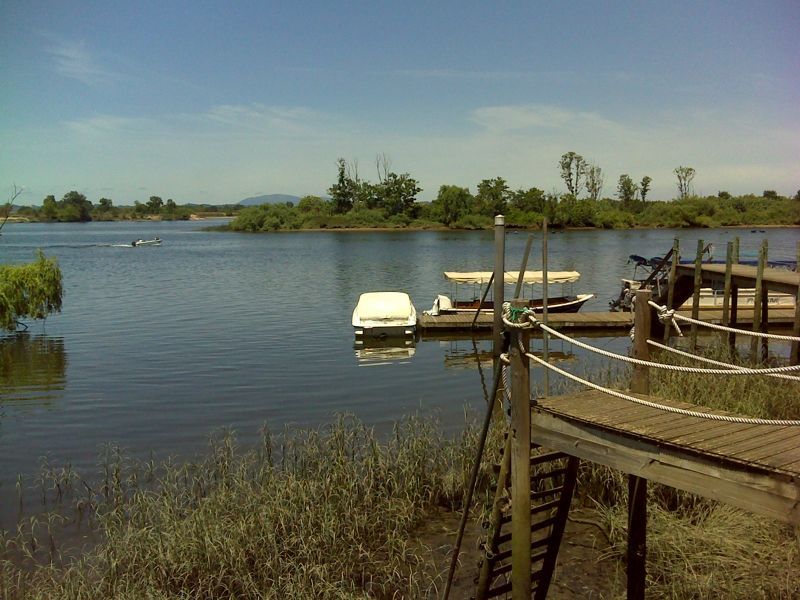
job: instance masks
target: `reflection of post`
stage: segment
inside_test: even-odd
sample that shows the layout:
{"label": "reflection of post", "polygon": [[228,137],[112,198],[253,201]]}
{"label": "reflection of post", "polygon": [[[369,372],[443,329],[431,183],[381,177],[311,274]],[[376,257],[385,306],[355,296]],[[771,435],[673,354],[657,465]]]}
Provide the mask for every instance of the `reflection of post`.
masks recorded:
{"label": "reflection of post", "polygon": [[493,354],[495,361],[495,368],[498,368],[497,362],[502,352],[502,304],[504,300],[504,276],[505,266],[504,262],[505,248],[505,228],[503,215],[496,215],[494,225],[495,245],[494,283],[493,302],[494,306],[493,317]]}
{"label": "reflection of post", "polygon": [[[529,349],[529,334],[527,330],[513,330],[510,354],[512,377],[511,410],[511,445],[512,545],[512,600],[531,599],[531,496],[530,467],[531,421],[529,360],[522,351]],[[525,303],[515,302],[516,307],[523,307]]]}

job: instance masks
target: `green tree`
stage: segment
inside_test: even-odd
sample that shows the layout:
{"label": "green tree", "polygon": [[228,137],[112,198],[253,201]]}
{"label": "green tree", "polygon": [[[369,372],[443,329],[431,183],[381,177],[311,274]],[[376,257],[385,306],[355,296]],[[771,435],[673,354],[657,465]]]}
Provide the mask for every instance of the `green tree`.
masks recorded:
{"label": "green tree", "polygon": [[106,213],[111,211],[113,207],[113,200],[106,198],[99,198],[98,205],[97,209],[99,212]]}
{"label": "green tree", "polygon": [[729,200],[733,197],[731,195],[728,191],[718,191],[718,195],[717,193],[718,198],[722,199],[723,200]]}
{"label": "green tree", "polygon": [[764,190],[761,197],[773,199],[777,199],[779,197],[776,191],[774,190]]}
{"label": "green tree", "polygon": [[330,213],[329,212],[329,203],[317,196],[310,195],[302,198],[300,200],[297,207],[300,212],[305,214],[318,216]]}
{"label": "green tree", "polygon": [[646,198],[650,190],[650,187],[652,180],[649,176],[644,176],[641,181],[640,186],[640,194],[642,202],[646,202]]}
{"label": "green tree", "polygon": [[674,169],[677,179],[677,184],[680,198],[683,199],[687,198],[691,192],[691,183],[696,174],[695,168],[680,166]]}
{"label": "green tree", "polygon": [[355,182],[347,172],[347,163],[343,157],[337,160],[338,175],[337,182],[328,189],[332,201],[334,213],[341,214],[345,213],[352,209],[355,201]]}
{"label": "green tree", "polygon": [[16,265],[0,265],[0,329],[7,331],[14,331],[20,323],[21,319],[29,318],[36,319],[44,319],[49,314],[61,310],[63,292],[61,271],[55,258],[46,258],[42,252],[37,251],[37,260],[32,263]]}
{"label": "green tree", "polygon": [[797,201],[800,201],[800,191],[799,189],[795,195],[794,195],[793,199]]}
{"label": "green tree", "polygon": [[585,166],[585,184],[589,198],[594,201],[596,201],[600,198],[604,184],[604,176],[600,167],[593,164]]}
{"label": "green tree", "polygon": [[161,197],[157,196],[151,196],[147,203],[147,208],[150,214],[159,214],[163,205],[163,201]]}
{"label": "green tree", "polygon": [[468,189],[453,185],[442,185],[439,190],[437,197],[433,202],[441,208],[442,216],[442,221],[446,226],[451,226],[469,213],[473,198]]}
{"label": "green tree", "polygon": [[525,212],[543,213],[545,204],[545,191],[534,187],[527,190],[519,190],[511,194],[510,203],[513,208]]}
{"label": "green tree", "polygon": [[508,186],[505,180],[501,177],[497,177],[492,179],[484,179],[478,185],[474,203],[475,211],[486,216],[492,217],[505,212],[508,201],[511,194]]}
{"label": "green tree", "polygon": [[636,185],[628,174],[622,174],[619,178],[617,188],[617,196],[622,203],[624,208],[627,208],[631,206],[635,200],[638,189],[637,185]]}
{"label": "green tree", "polygon": [[59,210],[59,217],[65,221],[79,221],[84,222],[91,221],[91,217],[92,203],[82,194],[76,191],[70,191],[61,199]]}
{"label": "green tree", "polygon": [[417,193],[423,191],[418,185],[416,180],[407,173],[399,175],[390,171],[385,177],[383,182],[374,187],[375,191],[375,195],[379,200],[379,205],[383,208],[386,215],[391,216],[403,213],[412,216]]}
{"label": "green tree", "polygon": [[42,211],[44,218],[51,221],[57,218],[58,211],[58,207],[56,199],[53,195],[48,195],[43,201]]}
{"label": "green tree", "polygon": [[586,172],[587,164],[584,158],[580,155],[571,151],[562,155],[559,165],[561,170],[561,177],[565,182],[568,192],[577,199],[583,186],[583,182]]}

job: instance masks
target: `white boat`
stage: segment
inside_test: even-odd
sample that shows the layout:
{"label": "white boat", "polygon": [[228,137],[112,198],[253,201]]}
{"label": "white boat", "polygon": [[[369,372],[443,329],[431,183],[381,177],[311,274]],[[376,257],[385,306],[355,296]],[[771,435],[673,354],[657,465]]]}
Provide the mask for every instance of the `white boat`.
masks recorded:
{"label": "white boat", "polygon": [[148,240],[139,239],[132,242],[131,245],[135,247],[142,246],[152,246],[161,245],[162,241],[157,236],[156,238]]}
{"label": "white boat", "polygon": [[[622,287],[619,297],[611,302],[612,310],[630,311],[635,291],[641,288],[645,281],[621,278]],[[722,310],[724,302],[724,290],[705,287],[699,289],[699,310]],[[795,309],[795,299],[793,295],[774,291],[768,291],[768,307]],[[737,296],[737,309],[753,309],[755,302],[755,288],[739,288]],[[665,304],[667,300],[667,280],[660,280],[646,286],[654,291],[654,301]],[[685,311],[693,310],[693,296],[691,296],[677,309]]]}
{"label": "white boat", "polygon": [[[457,286],[473,285],[472,297],[466,300],[458,299],[455,290],[452,297],[441,294],[437,295],[432,308],[424,313],[433,316],[443,314],[475,313],[480,306],[481,312],[493,313],[494,307],[494,300],[485,300],[482,304],[480,295],[484,285],[487,285],[492,277],[492,271],[480,271],[476,272],[444,272],[445,278]],[[548,296],[547,307],[549,313],[571,313],[578,312],[585,302],[594,297],[594,293],[571,295]],[[548,284],[572,284],[579,279],[580,273],[576,271],[550,271],[547,278]],[[544,283],[543,271],[524,271],[522,284],[531,285]],[[528,306],[536,312],[543,312],[543,298],[531,298],[527,300]],[[504,284],[515,285],[519,277],[519,272],[504,272]]]}
{"label": "white boat", "polygon": [[360,295],[358,302],[353,312],[352,321],[356,338],[373,337],[383,338],[393,336],[412,336],[416,334],[417,316],[416,310],[408,294],[403,292],[368,292]]}

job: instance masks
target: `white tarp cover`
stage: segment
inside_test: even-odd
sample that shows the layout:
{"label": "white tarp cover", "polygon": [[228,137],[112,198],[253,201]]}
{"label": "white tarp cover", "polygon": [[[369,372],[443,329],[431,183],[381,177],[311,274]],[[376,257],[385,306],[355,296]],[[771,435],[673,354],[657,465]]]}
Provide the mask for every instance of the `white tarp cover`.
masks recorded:
{"label": "white tarp cover", "polygon": [[397,319],[404,320],[408,320],[414,310],[410,297],[407,293],[399,292],[370,292],[361,294],[355,310],[354,318],[356,316],[363,321],[374,320],[392,320]]}
{"label": "white tarp cover", "polygon": [[[492,271],[479,271],[475,272],[444,272],[445,277],[449,280],[458,283],[462,283],[483,284],[488,283],[492,275]],[[580,277],[580,273],[576,271],[548,271],[548,283],[572,283],[577,281]],[[539,284],[543,283],[543,271],[525,271],[523,282],[529,284]],[[515,284],[519,276],[519,272],[514,272],[506,271],[504,274],[504,282],[508,284]]]}

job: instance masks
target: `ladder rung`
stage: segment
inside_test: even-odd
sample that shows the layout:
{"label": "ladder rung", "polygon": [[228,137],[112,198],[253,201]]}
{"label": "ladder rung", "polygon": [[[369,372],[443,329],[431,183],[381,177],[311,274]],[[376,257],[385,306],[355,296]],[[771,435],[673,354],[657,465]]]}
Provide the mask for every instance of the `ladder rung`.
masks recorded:
{"label": "ladder rung", "polygon": [[560,499],[556,499],[542,504],[533,506],[531,510],[531,514],[536,514],[550,509],[557,508],[560,503]]}
{"label": "ladder rung", "polygon": [[556,477],[562,475],[566,473],[566,468],[561,468],[550,471],[536,474],[531,476],[531,481],[539,481],[548,479]]}
{"label": "ladder rung", "polygon": [[530,457],[531,465],[537,465],[559,459],[567,458],[567,454],[560,452],[549,452],[547,453],[540,454]]}

